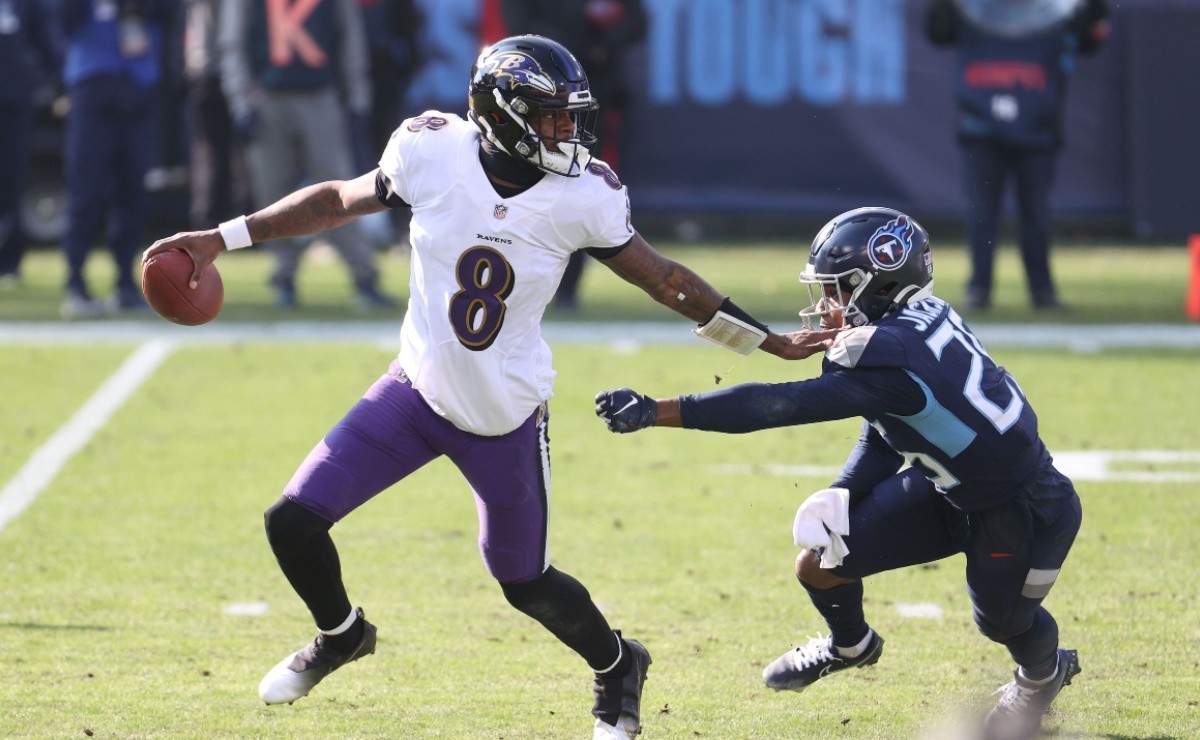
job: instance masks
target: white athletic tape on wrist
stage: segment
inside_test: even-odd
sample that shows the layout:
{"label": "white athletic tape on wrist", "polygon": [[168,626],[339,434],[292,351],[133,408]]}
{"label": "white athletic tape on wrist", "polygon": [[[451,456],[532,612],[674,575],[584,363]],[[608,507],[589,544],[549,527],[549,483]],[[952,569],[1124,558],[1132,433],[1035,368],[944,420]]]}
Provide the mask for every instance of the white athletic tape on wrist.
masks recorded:
{"label": "white athletic tape on wrist", "polygon": [[219,231],[224,242],[226,249],[231,251],[252,246],[253,242],[249,232],[246,218],[244,215],[219,224]]}
{"label": "white athletic tape on wrist", "polygon": [[704,325],[693,330],[695,334],[706,339],[743,355],[748,355],[761,345],[767,339],[767,332],[722,311],[717,311],[715,315]]}

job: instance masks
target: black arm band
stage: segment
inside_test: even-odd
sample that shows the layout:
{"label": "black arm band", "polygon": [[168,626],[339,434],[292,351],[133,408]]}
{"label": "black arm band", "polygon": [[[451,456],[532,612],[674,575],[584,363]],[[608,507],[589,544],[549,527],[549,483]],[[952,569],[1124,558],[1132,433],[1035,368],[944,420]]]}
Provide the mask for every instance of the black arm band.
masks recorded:
{"label": "black arm band", "polygon": [[390,181],[381,170],[377,172],[375,183],[375,193],[378,200],[389,208],[407,208],[411,206],[395,193],[391,186]]}
{"label": "black arm band", "polygon": [[718,308],[716,312],[723,312],[757,328],[764,332],[770,331],[767,325],[759,321],[732,302],[730,298],[726,297]]}

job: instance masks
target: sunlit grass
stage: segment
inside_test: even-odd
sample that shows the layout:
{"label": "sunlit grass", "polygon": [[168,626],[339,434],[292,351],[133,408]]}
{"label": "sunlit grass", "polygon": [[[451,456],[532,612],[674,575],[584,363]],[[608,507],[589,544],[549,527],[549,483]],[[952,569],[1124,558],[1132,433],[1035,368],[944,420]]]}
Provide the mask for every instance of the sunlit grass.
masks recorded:
{"label": "sunlit grass", "polygon": [[[263,707],[254,689],[263,671],[313,636],[309,617],[279,572],[263,536],[261,516],[309,448],[383,371],[391,352],[367,345],[248,344],[180,348],[0,536],[0,669],[0,737],[312,737],[573,738],[590,732],[589,676],[581,661],[509,606],[478,560],[472,495],[453,467],[440,459],[334,528],[352,597],[380,627],[379,652],[339,672],[295,706]],[[822,626],[792,576],[791,518],[799,501],[828,480],[767,474],[729,475],[719,467],[749,463],[840,465],[859,431],[855,420],[732,436],[670,429],[612,436],[594,417],[591,397],[600,389],[624,384],[659,395],[713,388],[715,373],[731,382],[790,379],[819,373],[817,362],[784,363],[762,354],[740,359],[699,343],[665,348],[554,347],[560,376],[552,406],[553,511],[551,550],[555,565],[584,581],[615,626],[645,642],[655,656],[644,704],[645,738],[913,738],[946,717],[985,706],[1011,669],[1005,652],[979,635],[971,620],[960,558],[873,577],[867,584],[867,614],[888,644],[877,667],[829,678],[801,694],[769,692],[759,683],[762,665]],[[1080,483],[1086,521],[1048,606],[1058,618],[1064,644],[1079,649],[1084,672],[1063,694],[1047,727],[1065,738],[1189,738],[1199,726],[1195,654],[1200,635],[1193,483],[1108,483]],[[1051,449],[1200,449],[1194,430],[1200,397],[1188,391],[1200,352],[1070,353],[1004,350],[992,353],[1016,374],[1038,412]],[[0,481],[6,481],[122,361],[133,346],[31,348],[0,346],[5,392],[0,400]],[[898,605],[930,602],[944,610],[942,619],[904,618]],[[266,603],[263,617],[227,615],[229,604]]]}
{"label": "sunlit grass", "polygon": [[[993,311],[968,317],[972,322],[1185,323],[1183,307],[1188,280],[1189,261],[1184,246],[1064,245],[1053,252],[1054,269],[1063,299],[1073,310],[1068,313],[1034,311],[1030,308],[1016,247],[1007,244],[999,251]],[[316,247],[307,252],[297,282],[302,307],[294,311],[276,311],[268,281],[271,257],[264,247],[224,255],[216,262],[225,283],[226,299],[220,321],[336,320],[355,319],[398,320],[401,311],[358,313],[352,309],[353,290],[347,271],[331,250]],[[787,325],[799,323],[796,314],[808,298],[796,279],[807,259],[807,243],[725,244],[684,245],[664,242],[656,246],[664,253],[690,267],[745,308],[767,321]],[[667,320],[673,315],[597,263],[590,262],[580,288],[581,311],[563,314],[550,311],[549,319],[594,320]],[[25,280],[21,285],[0,290],[0,320],[39,321],[57,319],[64,278],[63,258],[55,252],[42,250],[30,254],[24,262]],[[953,303],[961,302],[968,266],[966,252],[960,244],[935,245],[935,292]],[[379,254],[383,289],[403,299],[407,294],[408,265],[406,255],[393,251]],[[114,282],[112,264],[106,252],[97,248],[87,266],[88,281],[98,295],[106,296]]]}

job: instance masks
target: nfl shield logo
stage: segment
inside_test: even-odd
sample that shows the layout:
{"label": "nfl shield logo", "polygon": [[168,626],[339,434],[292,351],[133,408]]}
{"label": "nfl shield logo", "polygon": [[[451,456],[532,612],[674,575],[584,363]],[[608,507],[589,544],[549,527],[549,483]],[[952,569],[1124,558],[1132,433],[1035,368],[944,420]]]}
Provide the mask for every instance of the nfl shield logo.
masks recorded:
{"label": "nfl shield logo", "polygon": [[497,219],[504,219],[506,216],[508,208],[506,205],[501,204],[497,204],[494,208],[493,213],[493,217]]}

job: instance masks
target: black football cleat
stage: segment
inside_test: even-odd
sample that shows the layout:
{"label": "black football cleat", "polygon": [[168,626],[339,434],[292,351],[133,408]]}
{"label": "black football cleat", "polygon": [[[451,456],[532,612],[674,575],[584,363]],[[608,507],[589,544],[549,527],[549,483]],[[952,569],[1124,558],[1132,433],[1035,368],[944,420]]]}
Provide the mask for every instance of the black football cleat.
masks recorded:
{"label": "black football cleat", "polygon": [[[635,640],[622,640],[630,652],[632,660],[631,668],[625,676],[617,678],[604,678],[597,675],[594,682],[595,701],[592,713],[596,718],[594,728],[593,740],[633,740],[640,732],[640,700],[649,667],[652,661],[648,651]],[[613,725],[603,720],[605,716],[617,716],[617,723]]]}

